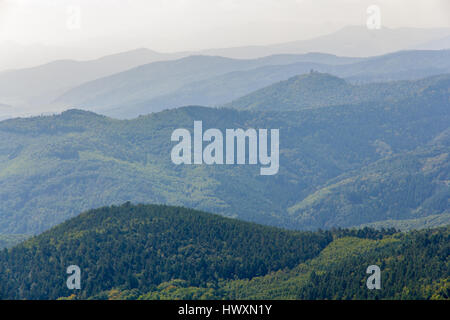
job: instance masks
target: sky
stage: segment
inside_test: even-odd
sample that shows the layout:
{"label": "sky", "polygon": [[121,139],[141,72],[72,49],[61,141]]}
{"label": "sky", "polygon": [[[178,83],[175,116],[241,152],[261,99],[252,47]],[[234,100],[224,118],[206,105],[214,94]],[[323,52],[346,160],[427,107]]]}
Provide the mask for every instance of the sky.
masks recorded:
{"label": "sky", "polygon": [[367,8],[371,5],[377,5],[380,9],[381,24],[385,27],[395,28],[404,27],[429,28],[450,27],[450,0],[236,0],[0,0],[0,43],[11,41],[25,45],[36,44],[67,47],[100,46],[109,47],[113,51],[123,51],[140,47],[144,47],[163,52],[169,52],[250,45],[259,45],[306,39],[332,32],[349,25],[365,25],[367,18]]}

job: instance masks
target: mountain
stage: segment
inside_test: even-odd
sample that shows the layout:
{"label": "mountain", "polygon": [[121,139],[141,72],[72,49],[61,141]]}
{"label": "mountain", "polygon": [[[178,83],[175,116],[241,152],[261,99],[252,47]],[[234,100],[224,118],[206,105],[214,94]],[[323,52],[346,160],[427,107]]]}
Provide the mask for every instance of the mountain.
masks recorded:
{"label": "mountain", "polygon": [[121,206],[106,207],[84,213],[16,247],[8,252],[2,251],[0,255],[0,299],[55,299],[73,294],[66,286],[66,268],[73,264],[78,265],[83,271],[83,289],[78,297],[89,298],[111,288],[122,286],[147,292],[155,288],[163,282],[181,278],[194,286],[218,283],[221,279],[251,278],[284,268],[290,268],[316,255],[332,240],[328,233],[303,233],[288,231],[242,222],[184,208],[150,205],[135,206],[125,204]]}
{"label": "mountain", "polygon": [[261,89],[225,105],[225,107],[252,110],[274,110],[285,111],[336,105],[355,104],[373,101],[385,101],[390,103],[410,97],[414,97],[424,90],[434,85],[444,79],[448,79],[448,76],[437,76],[420,80],[412,81],[402,81],[364,84],[358,85],[353,85],[340,78],[327,74],[312,71],[308,74],[293,77],[289,79]]}
{"label": "mountain", "polygon": [[404,28],[393,29],[384,27],[377,29],[371,30],[364,26],[347,26],[333,33],[310,39],[264,46],[257,46],[228,48],[205,50],[200,53],[204,54],[217,55],[235,58],[254,58],[282,53],[297,54],[312,52],[319,52],[332,54],[340,56],[363,57],[375,56],[397,51],[409,49],[426,42],[438,40],[442,38],[450,35],[450,28],[434,29]]}
{"label": "mountain", "polygon": [[320,54],[292,55],[279,55],[250,60],[234,60],[217,57],[200,56],[184,58],[179,60],[150,64],[108,77],[86,83],[67,92],[57,100],[61,105],[73,105],[113,117],[128,118],[185,105],[198,105],[219,106],[276,82],[314,70],[344,77],[355,83],[362,83],[378,81],[416,79],[428,76],[450,72],[450,50],[445,51],[405,51],[373,58],[361,59],[346,58]]}
{"label": "mountain", "polygon": [[[185,208],[153,205],[133,205],[126,203],[120,206],[105,207],[86,212],[62,224],[11,249],[0,251],[0,298],[7,299],[261,299],[448,299],[450,273],[448,254],[450,239],[450,228],[445,228],[408,233],[398,233],[393,230],[376,231],[372,229],[307,232],[294,232],[243,222]],[[367,267],[375,263],[381,268],[382,290],[370,290],[366,289]],[[65,271],[69,265],[77,265],[81,270],[80,290],[70,290],[65,286],[68,275]]]}
{"label": "mountain", "polygon": [[98,59],[85,61],[65,60],[59,60],[35,67],[11,70],[0,72],[0,98],[4,101],[11,101],[11,105],[17,108],[37,108],[42,105],[48,104],[67,90],[82,83],[113,74],[144,64],[159,60],[175,58],[179,56],[158,53],[147,49],[137,49],[132,51],[106,56]]}
{"label": "mountain", "polygon": [[[355,216],[354,212],[364,206],[357,202],[340,201],[333,220],[334,225],[356,226],[393,219],[392,214],[376,207],[386,194],[386,202],[383,206],[399,212],[395,219],[417,219],[432,215],[445,213],[448,207],[442,202],[446,165],[438,166],[436,172],[420,171],[420,163],[433,156],[434,148],[444,155],[448,149],[449,109],[449,75],[424,80],[433,84],[422,87],[415,82],[404,82],[402,86],[414,88],[415,94],[393,101],[382,100],[291,111],[242,111],[222,108],[186,107],[160,112],[130,120],[117,120],[85,111],[71,110],[58,115],[0,121],[0,234],[33,234],[41,232],[87,209],[130,201],[137,203],[161,203],[185,206],[255,222],[294,229],[311,229],[332,227],[322,216],[323,212],[306,220],[302,218],[303,212],[291,209],[325,186],[336,184],[332,180],[350,172],[356,181],[366,179],[366,172],[359,179],[358,170],[373,170],[370,164],[386,166],[383,170],[396,172],[396,167],[389,167],[390,161],[376,163],[384,158],[398,156],[406,161],[410,155],[418,158],[412,168],[417,173],[399,172],[400,176],[409,181],[416,181],[418,197],[406,202],[398,200],[411,190],[398,190],[398,184],[372,179],[374,191],[380,186],[392,188],[376,194],[379,198],[364,204],[372,215]],[[192,130],[194,121],[203,121],[203,128],[218,128],[223,132],[229,128],[277,128],[280,132],[280,172],[273,176],[260,176],[260,165],[175,165],[170,160],[172,132],[179,127]],[[429,149],[430,156],[420,156],[421,148]],[[351,194],[355,192],[350,186],[345,191]],[[364,197],[365,191],[361,188],[359,196]],[[324,197],[323,207],[329,207]],[[424,210],[411,210],[420,207]]]}

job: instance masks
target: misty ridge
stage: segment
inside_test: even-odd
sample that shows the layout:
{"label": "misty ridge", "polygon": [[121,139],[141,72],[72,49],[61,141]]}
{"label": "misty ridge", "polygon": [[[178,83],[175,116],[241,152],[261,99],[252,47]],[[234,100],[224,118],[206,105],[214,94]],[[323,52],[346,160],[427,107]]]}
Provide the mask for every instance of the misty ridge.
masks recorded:
{"label": "misty ridge", "polygon": [[[370,30],[365,27],[345,27],[334,33],[309,40],[266,46],[241,47],[165,54],[142,48],[89,60],[81,61],[66,59],[53,61],[29,68],[0,71],[0,119],[60,112],[72,106],[119,118],[132,118],[140,115],[186,105],[219,106],[276,82],[314,70],[335,75],[356,84],[397,80],[411,80],[449,72],[447,38],[450,34],[450,29],[410,29],[406,28]],[[6,45],[3,54],[15,52]],[[47,52],[59,52],[50,48]],[[33,56],[33,51],[29,51],[28,56]]]}

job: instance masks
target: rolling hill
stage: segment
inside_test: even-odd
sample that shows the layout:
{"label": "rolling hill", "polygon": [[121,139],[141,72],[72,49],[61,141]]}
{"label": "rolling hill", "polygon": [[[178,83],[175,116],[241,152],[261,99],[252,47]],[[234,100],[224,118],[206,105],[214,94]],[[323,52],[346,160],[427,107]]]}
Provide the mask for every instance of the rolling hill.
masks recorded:
{"label": "rolling hill", "polygon": [[225,107],[248,110],[267,110],[290,111],[328,106],[339,105],[358,104],[373,101],[382,101],[393,103],[408,98],[413,98],[420,95],[420,93],[447,79],[447,75],[432,77],[414,81],[400,81],[354,85],[340,78],[327,74],[312,71],[308,74],[293,77],[289,79],[261,89],[225,105]]}

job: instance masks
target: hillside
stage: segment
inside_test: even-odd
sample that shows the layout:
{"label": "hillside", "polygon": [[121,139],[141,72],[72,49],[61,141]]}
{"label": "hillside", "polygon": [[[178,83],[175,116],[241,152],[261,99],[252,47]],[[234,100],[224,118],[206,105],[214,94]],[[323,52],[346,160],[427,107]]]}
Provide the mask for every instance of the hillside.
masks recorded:
{"label": "hillside", "polygon": [[[439,145],[404,153],[389,156],[356,171],[344,174],[332,180],[298,203],[288,209],[291,216],[296,217],[306,229],[308,225],[313,228],[319,225],[326,227],[348,227],[347,221],[352,221],[351,226],[363,224],[373,217],[381,217],[385,220],[391,221],[390,228],[405,219],[422,218],[432,214],[443,214],[440,224],[445,225],[450,223],[450,189],[449,185],[450,177],[450,167],[448,141],[447,146]],[[378,224],[369,224],[370,227]],[[381,144],[380,148],[386,147]]]}
{"label": "hillside", "polygon": [[[450,263],[449,258],[450,233],[448,228],[401,234],[392,230],[376,231],[371,229],[357,230],[338,230],[323,232],[294,232],[233,220],[186,208],[151,205],[125,205],[106,207],[86,212],[14,248],[0,252],[0,299],[9,299],[214,299],[445,299],[449,298]],[[378,264],[382,271],[382,290],[369,291],[366,287],[366,269],[371,264]],[[81,290],[69,291],[66,286],[66,268],[73,263],[81,268]]]}
{"label": "hillside", "polygon": [[[255,278],[251,280],[240,280],[225,282],[220,290],[216,291],[217,296],[232,299],[337,299],[342,300],[359,299],[405,299],[409,300],[426,299],[435,299],[448,300],[450,296],[450,262],[449,258],[450,228],[446,228],[401,234],[385,235],[379,238],[355,237],[356,234],[348,233],[339,234],[317,257],[310,260],[289,271],[279,271],[263,277]],[[373,264],[380,266],[381,272],[381,290],[367,290],[365,281],[366,267]],[[145,294],[143,298],[156,298],[160,292]],[[177,293],[177,287],[166,291],[170,294],[167,298],[174,298],[173,292]],[[183,288],[179,292],[184,293]]]}
{"label": "hillside", "polygon": [[125,205],[101,208],[84,213],[10,250],[0,252],[0,299],[55,299],[73,294],[66,286],[66,268],[73,263],[83,270],[83,289],[77,297],[88,298],[112,288],[122,286],[144,292],[154,289],[162,283],[174,279],[181,279],[191,286],[217,285],[220,279],[251,278],[284,268],[290,268],[318,254],[332,240],[328,233],[298,233],[242,222],[184,208],[150,205]]}
{"label": "hillside", "polygon": [[[348,172],[358,176],[358,171],[384,158],[407,154],[431,143],[441,145],[441,154],[448,153],[448,127],[449,119],[448,80],[443,78],[411,98],[391,102],[376,102],[283,112],[259,112],[197,107],[187,107],[161,112],[131,120],[116,120],[85,111],[71,110],[60,115],[0,121],[0,234],[35,234],[91,208],[131,201],[137,203],[162,203],[190,207],[258,223],[296,229],[324,228],[332,226],[321,219],[314,222],[300,219],[298,215],[289,213],[288,209],[303,201],[325,186],[333,184],[332,180]],[[204,128],[276,128],[280,129],[280,170],[276,176],[260,176],[258,166],[175,166],[170,160],[170,152],[174,144],[170,142],[171,133],[177,128],[192,129],[194,120],[202,120]],[[446,186],[438,181],[445,181],[445,161],[439,170],[425,177],[426,183],[418,184],[420,197],[413,200],[414,208],[424,207],[431,209],[415,211],[393,196],[383,205],[397,208],[402,214],[395,219],[416,219],[445,212],[449,208],[441,199]],[[383,221],[394,217],[384,211],[371,208],[377,201],[366,203],[368,211],[378,213],[359,217],[347,213],[362,209],[360,204],[342,201],[335,221],[341,225],[352,226]],[[395,184],[382,184],[374,178],[373,183],[394,188],[385,193],[401,195]],[[387,161],[381,170],[391,170]],[[379,202],[384,198],[380,192]]]}

